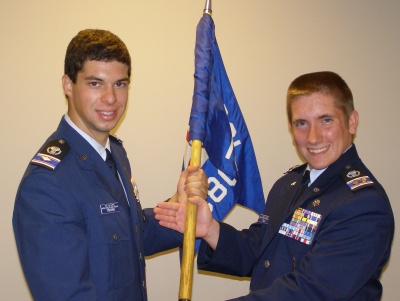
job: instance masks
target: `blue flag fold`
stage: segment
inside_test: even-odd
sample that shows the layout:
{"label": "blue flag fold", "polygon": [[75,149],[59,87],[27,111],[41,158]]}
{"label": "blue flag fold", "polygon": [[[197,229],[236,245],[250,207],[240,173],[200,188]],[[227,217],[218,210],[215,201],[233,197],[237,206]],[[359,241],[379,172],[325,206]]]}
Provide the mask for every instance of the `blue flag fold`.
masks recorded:
{"label": "blue flag fold", "polygon": [[191,152],[190,141],[195,140],[203,141],[201,167],[207,174],[210,185],[207,201],[215,219],[221,221],[229,212],[236,203],[256,211],[260,215],[263,211],[265,202],[262,185],[255,154],[250,136],[244,119],[225,70],[215,35],[215,27],[211,15],[204,14],[199,23],[196,31],[194,89],[187,141],[186,157],[184,159],[184,167],[188,166]]}

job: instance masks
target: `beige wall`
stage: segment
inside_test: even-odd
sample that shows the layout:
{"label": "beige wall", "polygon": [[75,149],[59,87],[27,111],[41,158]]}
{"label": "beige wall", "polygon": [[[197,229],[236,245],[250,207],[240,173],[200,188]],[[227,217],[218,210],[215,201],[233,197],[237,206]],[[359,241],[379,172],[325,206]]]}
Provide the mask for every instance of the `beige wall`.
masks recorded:
{"label": "beige wall", "polygon": [[[11,223],[14,198],[20,180],[28,162],[48,135],[54,130],[66,108],[61,88],[64,54],[68,42],[80,29],[89,28],[109,29],[121,37],[126,43],[133,57],[133,71],[129,105],[126,116],[116,134],[124,140],[139,187],[143,206],[150,207],[173,193],[179,175],[193,87],[193,52],[196,26],[201,16],[205,1],[162,0],[80,1],[56,1],[0,0],[0,97],[1,153],[0,196],[1,204],[0,233],[2,243],[0,261],[0,300],[30,300],[17,257]],[[400,108],[398,92],[400,73],[400,1],[319,1],[215,0],[213,4],[216,32],[225,65],[252,136],[266,195],[275,180],[289,167],[299,162],[286,127],[284,96],[289,82],[302,73],[320,70],[332,70],[341,74],[353,90],[356,105],[361,117],[356,145],[364,161],[381,181],[390,197],[396,217],[400,217],[399,161],[400,147],[398,124]],[[179,266],[177,251],[147,260],[149,300],[176,300],[179,284]],[[248,281],[201,274],[195,272],[192,300],[222,300],[247,293]],[[398,300],[398,286],[400,258],[399,234],[393,244],[391,261],[382,278],[384,289],[383,301]],[[237,227],[246,227],[257,218],[255,213],[237,207],[227,219]]]}

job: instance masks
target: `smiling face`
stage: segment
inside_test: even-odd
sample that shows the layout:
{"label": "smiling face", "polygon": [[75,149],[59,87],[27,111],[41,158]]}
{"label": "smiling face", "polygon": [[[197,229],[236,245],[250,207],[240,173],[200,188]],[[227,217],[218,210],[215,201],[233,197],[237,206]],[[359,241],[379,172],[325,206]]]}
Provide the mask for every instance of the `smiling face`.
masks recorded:
{"label": "smiling face", "polygon": [[300,96],[294,99],[291,104],[291,122],[289,122],[289,128],[291,132],[293,140],[300,154],[308,163],[311,169],[324,169],[336,161],[351,144],[356,133],[358,122],[358,113],[354,110],[350,113],[348,118],[346,118],[344,112],[336,106],[333,96],[317,92],[310,95],[306,95]]}
{"label": "smiling face", "polygon": [[115,61],[106,62],[102,61],[87,61],[77,75],[76,83],[72,82],[68,75],[64,75],[62,79],[63,87],[65,93],[68,99],[68,114],[75,125],[102,145],[106,143],[109,133],[117,124],[124,112],[127,104],[129,83],[128,66],[119,62]]}

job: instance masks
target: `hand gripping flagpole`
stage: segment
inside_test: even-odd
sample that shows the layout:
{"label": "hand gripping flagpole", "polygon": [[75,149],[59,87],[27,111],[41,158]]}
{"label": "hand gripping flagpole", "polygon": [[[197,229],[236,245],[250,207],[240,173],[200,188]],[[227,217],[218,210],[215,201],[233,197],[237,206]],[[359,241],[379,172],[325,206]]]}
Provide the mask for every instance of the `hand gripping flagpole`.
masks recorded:
{"label": "hand gripping flagpole", "polygon": [[[188,202],[187,205],[187,211],[184,234],[182,257],[180,278],[179,301],[190,301],[192,293],[193,272],[194,264],[195,246],[197,215],[197,206]],[[200,166],[201,162],[202,140],[193,139],[191,143],[191,149],[190,166]],[[211,0],[207,0],[202,14],[207,14],[211,15],[212,12],[211,7]]]}

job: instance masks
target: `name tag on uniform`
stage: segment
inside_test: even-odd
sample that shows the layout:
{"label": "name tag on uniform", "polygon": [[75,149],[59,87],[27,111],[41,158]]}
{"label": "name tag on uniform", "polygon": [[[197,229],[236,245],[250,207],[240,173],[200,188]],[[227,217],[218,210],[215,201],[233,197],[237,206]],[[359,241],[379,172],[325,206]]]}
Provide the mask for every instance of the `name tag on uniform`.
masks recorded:
{"label": "name tag on uniform", "polygon": [[321,215],[317,213],[301,208],[297,208],[293,215],[291,220],[289,224],[285,222],[280,228],[279,233],[281,234],[299,241],[305,244],[310,245],[313,239],[319,223],[321,219]]}
{"label": "name tag on uniform", "polygon": [[119,206],[118,202],[114,202],[116,203],[101,204],[100,207],[101,214],[108,214],[120,212]]}

